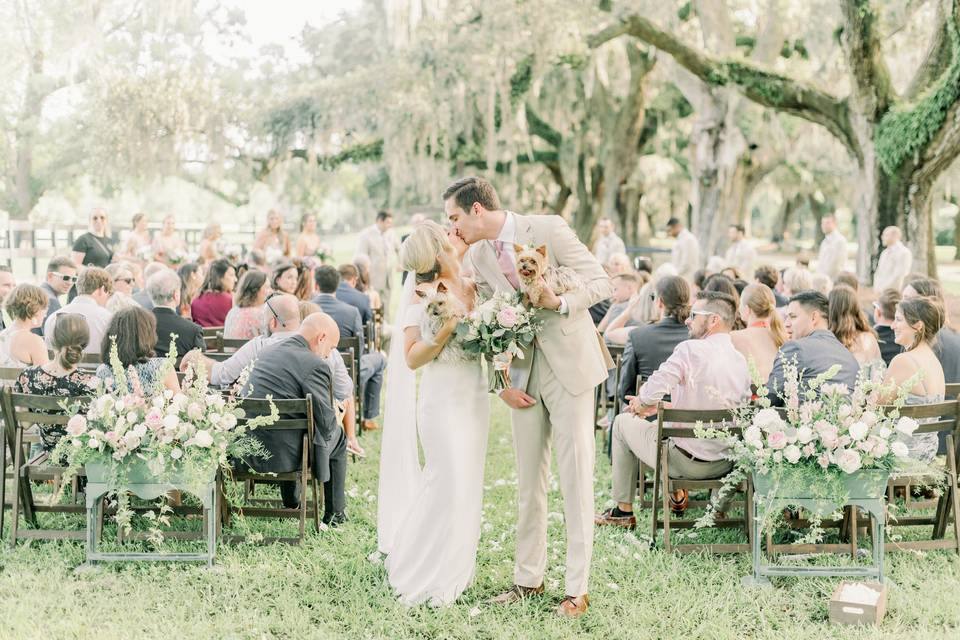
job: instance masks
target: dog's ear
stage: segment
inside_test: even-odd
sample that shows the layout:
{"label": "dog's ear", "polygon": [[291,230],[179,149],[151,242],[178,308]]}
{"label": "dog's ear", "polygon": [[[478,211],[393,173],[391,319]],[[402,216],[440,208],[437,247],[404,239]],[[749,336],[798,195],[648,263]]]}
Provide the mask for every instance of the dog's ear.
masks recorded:
{"label": "dog's ear", "polygon": [[427,293],[419,289],[415,289],[415,292],[417,296],[423,299],[427,298]]}
{"label": "dog's ear", "polygon": [[547,248],[545,244],[536,248],[536,252],[540,254],[545,258],[547,257]]}
{"label": "dog's ear", "polygon": [[447,289],[446,285],[442,282],[440,282],[437,287],[437,293],[446,293],[448,289]]}
{"label": "dog's ear", "polygon": [[514,246],[514,252],[518,254],[523,252],[526,248],[522,245],[514,243],[513,248]]}

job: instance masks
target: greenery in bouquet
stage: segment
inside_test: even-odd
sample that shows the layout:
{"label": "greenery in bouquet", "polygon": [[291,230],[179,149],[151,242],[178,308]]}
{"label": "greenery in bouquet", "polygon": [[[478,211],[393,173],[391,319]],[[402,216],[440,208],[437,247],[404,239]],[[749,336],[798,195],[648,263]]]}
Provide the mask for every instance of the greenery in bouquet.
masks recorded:
{"label": "greenery in bouquet", "polygon": [[497,392],[509,387],[509,368],[513,358],[523,359],[525,351],[532,345],[537,334],[542,327],[542,322],[537,316],[536,310],[525,307],[518,292],[497,291],[492,297],[480,302],[458,325],[455,336],[466,352],[482,356],[492,365],[493,371],[491,391]]}
{"label": "greenery in bouquet", "polygon": [[333,263],[334,256],[330,248],[325,244],[320,244],[314,253],[314,258],[322,265]]}
{"label": "greenery in bouquet", "polygon": [[[184,486],[199,486],[209,481],[219,467],[228,469],[230,458],[267,455],[259,441],[248,436],[249,430],[274,423],[280,415],[271,402],[271,414],[244,419],[244,411],[237,404],[249,377],[249,369],[243,372],[228,396],[210,388],[203,367],[188,369],[180,392],[144,390],[134,367],[124,370],[114,344],[111,350],[110,363],[114,378],[113,386],[91,399],[88,405],[64,407],[71,415],[63,435],[51,454],[52,459],[67,462],[61,489],[87,464],[100,464],[107,468],[108,494],[115,499],[117,508],[116,522],[126,532],[130,531],[132,515],[125,487],[130,486],[129,472],[134,465],[146,467],[159,485],[172,475],[176,475]],[[172,368],[176,358],[176,350],[172,340],[165,366]],[[166,510],[161,509],[161,520]]]}

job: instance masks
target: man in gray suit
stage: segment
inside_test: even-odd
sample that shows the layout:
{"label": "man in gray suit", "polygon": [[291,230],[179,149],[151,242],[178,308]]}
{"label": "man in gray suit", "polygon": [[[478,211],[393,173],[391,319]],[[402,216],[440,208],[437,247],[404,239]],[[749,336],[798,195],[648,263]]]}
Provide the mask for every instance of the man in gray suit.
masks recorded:
{"label": "man in gray suit", "polygon": [[831,379],[831,383],[842,383],[852,390],[855,385],[860,366],[852,354],[828,329],[828,298],[816,291],[803,291],[791,297],[785,317],[785,326],[792,339],[781,347],[775,361],[767,385],[769,398],[775,405],[784,403],[777,393],[782,392],[784,385],[784,364],[794,358],[801,373],[801,386],[837,364],[841,366],[840,371]]}
{"label": "man in gray suit", "polygon": [[[262,351],[250,376],[249,387],[252,396],[261,398],[269,395],[276,399],[296,399],[311,394],[314,420],[314,473],[316,478],[324,483],[324,524],[335,526],[345,521],[346,438],[338,422],[332,400],[333,376],[326,359],[339,342],[339,330],[332,317],[319,312],[305,319],[295,335]],[[299,468],[302,452],[302,435],[284,431],[254,431],[250,434],[259,440],[271,455],[267,459],[253,458],[246,462],[255,470],[261,472],[289,472]],[[281,495],[286,508],[299,507],[298,493],[294,482],[283,482],[281,486]]]}

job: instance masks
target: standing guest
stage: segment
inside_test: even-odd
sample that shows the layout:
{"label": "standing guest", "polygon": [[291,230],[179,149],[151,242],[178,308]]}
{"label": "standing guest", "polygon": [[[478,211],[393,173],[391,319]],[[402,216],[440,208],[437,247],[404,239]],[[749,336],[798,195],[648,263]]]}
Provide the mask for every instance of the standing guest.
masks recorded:
{"label": "standing guest", "polygon": [[0,329],[6,328],[11,322],[10,318],[6,316],[6,312],[2,309],[6,298],[16,286],[16,280],[10,268],[5,265],[0,267]]}
{"label": "standing guest", "polygon": [[684,225],[677,217],[671,217],[667,224],[667,232],[669,236],[675,239],[671,252],[671,262],[679,275],[692,281],[694,274],[700,267],[700,247],[697,238]]}
{"label": "standing guest", "polygon": [[829,302],[826,296],[814,291],[804,291],[793,296],[787,308],[784,325],[790,338],[780,349],[767,383],[768,396],[772,403],[780,405],[783,401],[778,394],[784,390],[784,364],[795,358],[797,366],[801,374],[801,386],[827,371],[835,364],[840,365],[840,370],[830,382],[845,385],[852,390],[855,385],[860,366],[852,354],[828,328]]}
{"label": "standing guest", "polygon": [[285,258],[289,258],[291,253],[291,244],[289,235],[283,228],[283,218],[278,211],[271,209],[267,214],[266,227],[257,234],[254,243],[253,248],[263,253],[266,264],[271,264]]}
{"label": "standing guest", "polygon": [[232,306],[232,296],[236,282],[235,268],[223,258],[210,264],[199,295],[191,304],[191,314],[194,321],[202,327],[222,327],[227,314]]}
{"label": "standing guest", "polygon": [[373,320],[373,315],[370,303],[369,298],[357,289],[359,277],[359,272],[354,264],[343,264],[337,269],[341,280],[336,291],[336,298],[341,301],[355,307],[360,313],[362,323],[365,325]]}
{"label": "standing guest", "polygon": [[856,292],[848,286],[837,286],[830,293],[828,299],[829,308],[828,327],[843,345],[848,348],[857,360],[861,369],[868,368],[873,371],[876,366],[884,367],[877,337],[864,313],[860,308]]}
{"label": "standing guest", "polygon": [[[164,263],[156,261],[152,261],[143,269],[143,275],[144,283],[146,283],[152,275],[160,271],[168,268]],[[153,304],[145,287],[133,295],[135,301],[142,307],[148,310],[152,309]]]}
{"label": "standing guest", "polygon": [[198,255],[198,262],[204,264],[212,262],[222,257],[219,244],[222,236],[222,230],[219,223],[210,223],[205,227],[199,247]]}
{"label": "standing guest", "polygon": [[235,294],[233,306],[227,314],[224,325],[224,338],[248,340],[260,334],[262,329],[263,306],[270,290],[270,286],[265,273],[258,271],[247,271],[240,280]]}
{"label": "standing guest", "polygon": [[729,266],[734,267],[742,276],[746,277],[753,272],[753,267],[756,257],[756,251],[749,242],[745,239],[745,226],[736,224],[728,227],[728,238],[730,245],[725,254],[725,263]]}
{"label": "standing guest", "polygon": [[154,253],[154,259],[174,267],[184,261],[186,253],[186,246],[183,236],[177,231],[175,218],[172,214],[164,217],[161,231],[155,236],[153,245]]}
{"label": "standing guest", "polygon": [[834,214],[824,216],[821,220],[821,229],[824,235],[820,248],[817,263],[817,273],[828,277],[831,281],[844,269],[847,257],[847,241],[837,228],[837,221]]}
{"label": "standing guest", "polygon": [[198,296],[204,280],[204,273],[202,265],[194,262],[189,262],[180,266],[177,270],[178,275],[181,281],[181,293],[178,313],[183,317],[192,318],[191,306],[194,299]]}
{"label": "standing guest", "polygon": [[[271,397],[275,399],[300,399],[310,395],[313,403],[314,432],[313,475],[324,484],[324,523],[333,528],[346,521],[345,507],[346,439],[343,430],[337,423],[336,412],[330,401],[334,382],[331,370],[325,359],[335,347],[339,339],[337,324],[327,314],[319,313],[308,317],[293,336],[262,352],[250,376],[248,389],[253,397]],[[303,453],[303,438],[301,434],[287,431],[253,430],[250,436],[259,440],[271,457],[250,459],[243,462],[259,472],[285,473],[299,469]],[[281,499],[286,508],[299,508],[299,499],[294,482],[280,482]]]}
{"label": "standing guest", "polygon": [[622,274],[633,273],[633,265],[628,256],[624,253],[613,253],[607,262],[603,264],[608,274],[614,276]]}
{"label": "standing guest", "polygon": [[[655,413],[658,402],[670,394],[672,407],[680,409],[720,409],[735,406],[750,397],[750,379],[746,360],[733,346],[729,333],[736,315],[736,304],[724,293],[703,291],[699,293],[686,323],[690,339],[680,343],[673,352],[642,386],[637,396],[631,399],[627,411],[615,418],[612,437],[613,495],[616,506],[596,516],[595,524],[634,528],[636,523],[632,505],[638,483],[639,462],[656,469],[660,446],[657,422],[642,419]],[[669,441],[667,454],[671,477],[693,479],[719,478],[730,472],[733,463],[727,459],[728,445],[722,440],[676,438]],[[675,510],[685,509],[688,501],[686,490],[679,490],[670,497]]]}
{"label": "standing guest", "polygon": [[761,380],[767,380],[772,370],[774,361],[780,348],[787,341],[787,335],[780,317],[776,312],[776,301],[770,288],[763,284],[755,283],[747,286],[740,297],[739,314],[746,328],[731,333],[731,338],[736,349],[744,356],[748,363],[752,360]]}
{"label": "standing guest", "polygon": [[75,239],[72,249],[72,258],[77,267],[92,266],[104,268],[113,260],[113,241],[109,237],[107,225],[107,215],[105,210],[101,208],[95,208],[90,213],[88,231]]}
{"label": "standing guest", "polygon": [[[61,256],[57,256],[51,259],[47,266],[46,278],[45,282],[41,284],[41,288],[48,297],[47,317],[61,307],[60,296],[65,295],[76,281],[77,268],[72,259]],[[34,330],[35,335],[43,335],[43,326]],[[0,295],[0,304],[2,304],[2,295]]]}
{"label": "standing guest", "polygon": [[773,293],[776,303],[776,308],[785,307],[789,302],[789,298],[778,292],[778,285],[780,278],[779,272],[773,267],[769,265],[760,265],[754,272],[754,282],[767,286]]}
{"label": "standing guest", "polygon": [[142,263],[150,259],[152,254],[153,239],[148,228],[149,221],[145,213],[140,212],[135,214],[132,219],[132,228],[127,237],[123,247],[123,256]]}
{"label": "standing guest", "polygon": [[202,328],[194,322],[179,315],[181,291],[181,280],[177,273],[170,269],[166,268],[154,274],[148,279],[146,288],[153,304],[152,311],[155,317],[156,333],[155,339],[156,343],[155,352],[158,357],[166,357],[170,351],[170,343],[174,342],[177,354],[176,365],[178,366],[187,352],[195,349],[204,350],[205,346]]}
{"label": "standing guest", "polygon": [[875,292],[881,292],[887,289],[901,290],[904,279],[910,272],[913,260],[912,253],[901,241],[901,230],[895,226],[887,226],[882,233],[881,240],[885,248],[880,254],[876,270],[874,274],[873,287]]}
{"label": "standing guest", "polygon": [[[367,228],[360,233],[355,254],[369,257],[369,272],[371,288],[379,293],[381,300],[389,301],[393,271],[399,260],[399,245],[392,230],[393,222],[393,215],[386,211],[381,211],[377,213],[375,224]],[[386,305],[383,311],[386,317]]]}
{"label": "standing guest", "polygon": [[48,297],[41,288],[30,284],[19,284],[4,299],[4,309],[11,320],[10,324],[0,332],[0,367],[21,367],[46,364],[48,360],[47,349],[42,338],[31,331],[43,324],[48,304]]}
{"label": "standing guest", "polygon": [[881,293],[880,297],[873,303],[874,314],[874,331],[876,332],[882,358],[888,367],[894,357],[903,351],[902,345],[897,344],[894,331],[892,327],[897,307],[901,299],[900,293],[894,289],[887,289]]}
{"label": "standing guest", "polygon": [[[50,396],[87,396],[96,392],[95,379],[90,375],[81,371],[77,367],[89,342],[89,330],[83,316],[68,313],[58,315],[53,328],[52,342],[54,354],[54,358],[45,364],[30,366],[20,373],[14,385],[14,392]],[[40,424],[39,427],[42,449],[50,453],[65,433],[65,425],[48,425]]]}
{"label": "standing guest", "polygon": [[906,300],[918,297],[930,297],[936,299],[944,311],[944,318],[941,329],[938,333],[933,348],[942,366],[947,384],[960,382],[960,334],[951,325],[942,286],[939,281],[929,278],[922,277],[913,280],[904,286],[901,299]]}
{"label": "standing guest", "polygon": [[321,239],[317,231],[317,219],[314,214],[308,213],[302,216],[300,223],[300,233],[297,240],[294,252],[295,256],[300,258],[311,257],[315,257],[318,250],[321,244]]}
{"label": "standing guest", "polygon": [[153,313],[139,307],[131,307],[117,312],[112,318],[106,333],[103,337],[100,350],[102,361],[94,374],[103,381],[108,389],[112,389],[115,383],[114,372],[111,365],[111,353],[115,344],[120,363],[126,376],[127,391],[135,391],[135,381],[131,378],[135,375],[146,398],[160,393],[165,389],[175,392],[181,391],[174,367],[167,366],[165,358],[156,357],[157,333],[155,317]]}
{"label": "standing guest", "polygon": [[354,257],[353,263],[356,267],[358,271],[358,281],[356,286],[357,290],[366,295],[370,302],[371,309],[375,310],[383,308],[383,302],[378,291],[371,287],[370,278],[370,258],[364,255],[359,255]]}
{"label": "standing guest", "polygon": [[110,264],[106,269],[113,281],[113,293],[107,303],[106,307],[112,314],[120,310],[120,309],[139,305],[133,297],[134,283],[134,277],[132,272],[126,263],[119,262]]}
{"label": "standing guest", "polygon": [[614,254],[626,254],[626,248],[624,242],[615,232],[613,221],[605,217],[599,220],[596,225],[597,239],[593,246],[593,252],[598,262],[602,265],[606,265]]}
{"label": "standing guest", "polygon": [[106,306],[113,292],[113,282],[109,273],[104,269],[96,267],[81,268],[76,284],[77,295],[74,300],[48,316],[44,324],[44,338],[48,348],[53,348],[50,333],[53,329],[56,316],[60,313],[77,313],[83,316],[89,326],[90,342],[85,353],[100,353],[100,345],[109,324],[112,315]]}

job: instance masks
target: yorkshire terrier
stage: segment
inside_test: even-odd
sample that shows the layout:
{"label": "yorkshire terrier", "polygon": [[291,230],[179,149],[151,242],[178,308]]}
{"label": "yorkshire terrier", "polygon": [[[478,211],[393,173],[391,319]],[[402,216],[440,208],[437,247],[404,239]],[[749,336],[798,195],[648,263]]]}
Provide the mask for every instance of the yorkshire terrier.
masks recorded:
{"label": "yorkshire terrier", "polygon": [[514,244],[516,267],[521,291],[523,292],[525,301],[534,306],[538,305],[543,293],[543,282],[558,296],[583,286],[582,279],[572,268],[564,266],[551,266],[548,261],[547,249],[545,244],[535,248]]}
{"label": "yorkshire terrier", "polygon": [[416,290],[417,295],[425,301],[425,311],[423,323],[421,327],[421,333],[429,339],[433,339],[441,327],[451,318],[455,316],[465,316],[466,310],[462,302],[454,295],[450,293],[444,283],[440,282],[434,290],[426,291]]}

